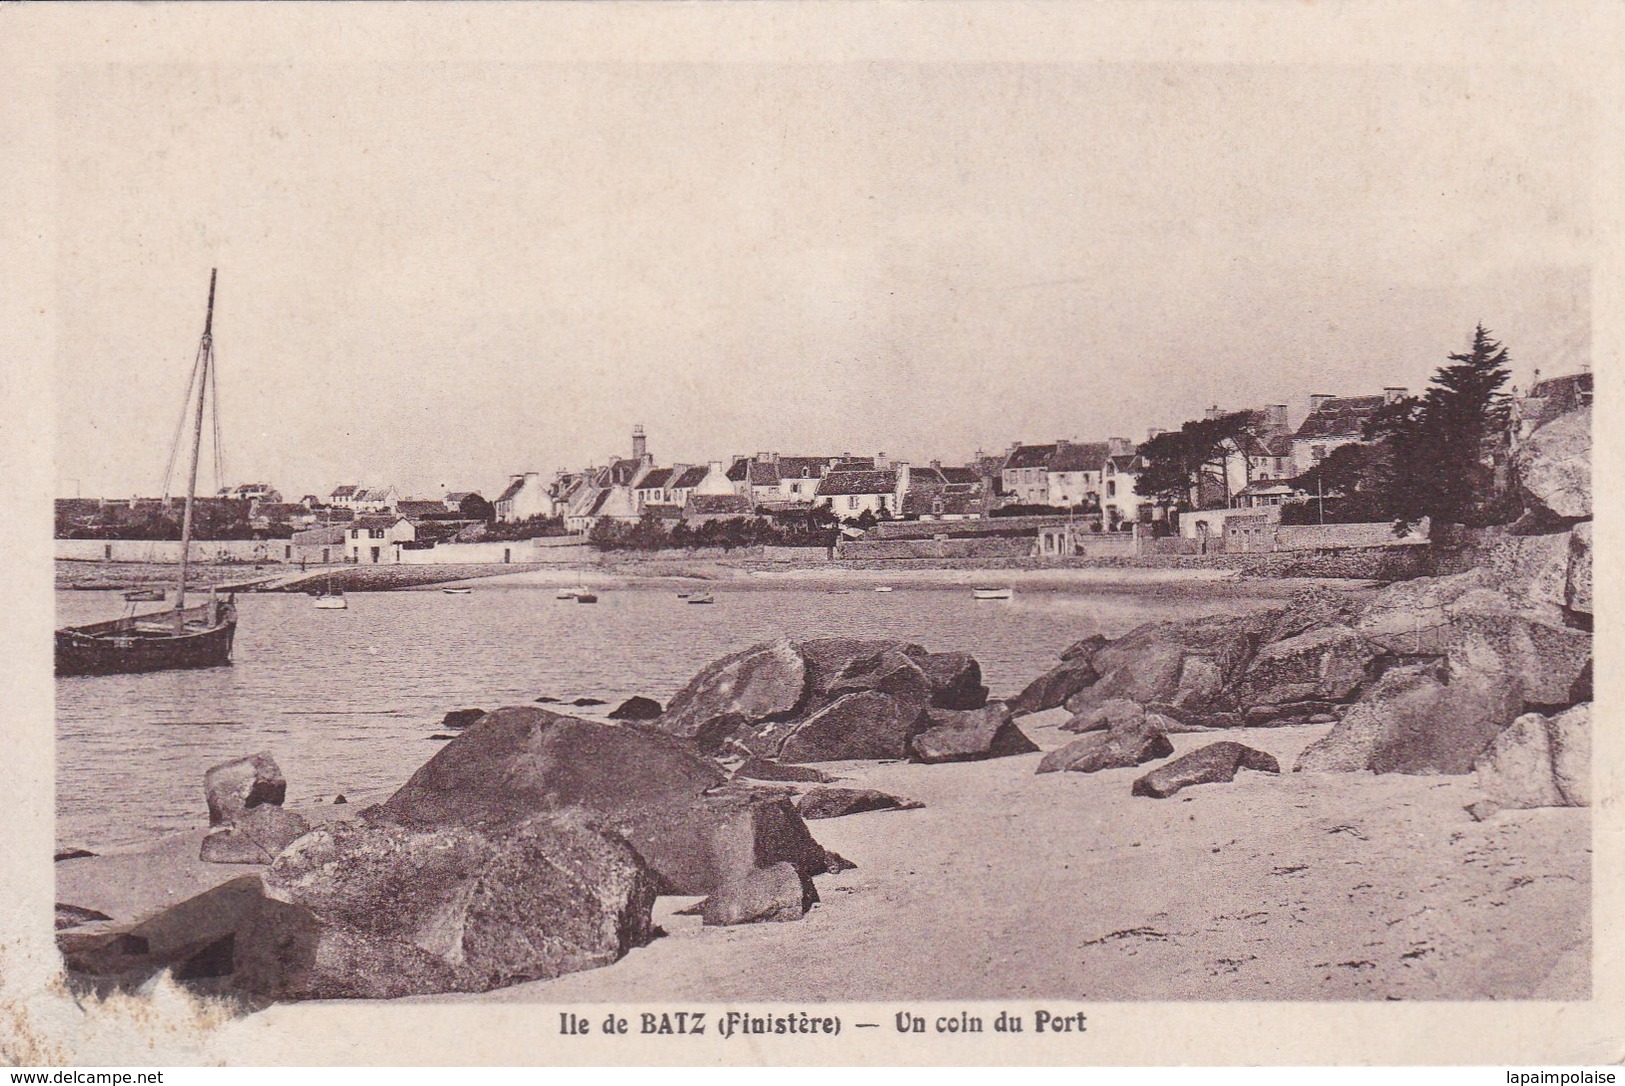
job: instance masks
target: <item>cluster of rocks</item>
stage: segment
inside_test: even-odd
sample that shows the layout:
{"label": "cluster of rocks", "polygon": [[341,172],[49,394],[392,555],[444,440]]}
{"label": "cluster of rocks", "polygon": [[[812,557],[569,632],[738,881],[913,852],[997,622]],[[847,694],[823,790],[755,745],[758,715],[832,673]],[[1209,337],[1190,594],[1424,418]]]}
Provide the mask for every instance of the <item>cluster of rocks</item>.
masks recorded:
{"label": "cluster of rocks", "polygon": [[989,701],[977,660],[965,653],[932,653],[918,645],[904,642],[837,638],[760,644],[713,663],[696,675],[652,725],[713,755],[733,754],[785,764],[863,759],[904,759],[928,763],[982,759],[1037,750],[1013,722],[1008,705]]}
{"label": "cluster of rocks", "polygon": [[[1483,540],[1471,551],[1464,572],[1393,583],[1362,599],[1320,587],[1299,594],[1286,606],[1247,614],[1144,625],[1113,641],[1096,635],[1068,647],[1057,666],[1028,685],[1009,705],[1016,716],[1063,706],[1073,715],[1061,726],[1084,737],[1045,756],[1038,771],[1084,771],[1138,765],[1171,754],[1170,732],[1309,723],[1334,725],[1328,734],[1301,753],[1295,771],[1464,774],[1477,771],[1490,801],[1480,808],[1584,803],[1573,769],[1588,745],[1592,677],[1589,410],[1567,414],[1536,431],[1517,458],[1528,513],[1511,532]],[[1155,795],[1161,784],[1148,779],[1142,794]]]}
{"label": "cluster of rocks", "polygon": [[310,830],[308,822],[301,815],[283,809],[287,782],[270,753],[263,752],[217,765],[206,771],[204,785],[211,829],[201,842],[200,861],[231,864],[267,864],[290,843]]}

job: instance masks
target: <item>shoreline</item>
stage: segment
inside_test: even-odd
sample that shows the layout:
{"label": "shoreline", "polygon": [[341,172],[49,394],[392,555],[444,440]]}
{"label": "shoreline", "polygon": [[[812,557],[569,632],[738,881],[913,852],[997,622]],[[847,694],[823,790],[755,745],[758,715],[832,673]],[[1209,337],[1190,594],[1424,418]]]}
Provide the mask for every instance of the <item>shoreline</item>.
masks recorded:
{"label": "shoreline", "polygon": [[[821,763],[845,787],[875,788],[924,802],[917,810],[873,812],[809,823],[815,838],[858,866],[816,881],[822,902],[799,923],[710,928],[678,912],[695,899],[662,895],[653,910],[662,935],[610,965],[481,993],[404,997],[402,1003],[750,1002],[837,998],[854,1001],[1039,998],[1110,1000],[1295,1000],[1584,999],[1590,993],[1589,808],[1518,810],[1478,823],[1462,809],[1477,793],[1471,777],[1242,772],[1231,784],[1195,787],[1165,801],[1129,796],[1129,784],[1144,768],[1037,775],[1038,754],[939,765],[863,762]],[[205,825],[151,842],[56,864],[57,900],[103,911],[123,925],[262,867],[203,863],[196,856]],[[1285,767],[1331,725],[1228,729],[1223,736],[1274,754]],[[1076,738],[1058,729],[1067,713],[1055,710],[1022,718],[1019,726],[1045,752]],[[355,795],[343,810],[328,803],[296,807],[313,822],[357,815],[394,788],[382,786]],[[1177,755],[1221,738],[1210,732],[1170,735]],[[900,910],[930,922],[900,926],[889,922]],[[298,1013],[292,1006],[272,1005],[256,1015]]]}
{"label": "shoreline", "polygon": [[[558,587],[689,588],[699,586],[726,590],[797,589],[835,591],[890,587],[898,590],[960,588],[991,585],[1033,592],[1103,591],[1208,586],[1223,594],[1288,595],[1299,587],[1321,584],[1357,590],[1377,583],[1367,578],[1247,576],[1239,569],[1109,565],[1090,566],[1038,564],[1009,568],[910,563],[893,568],[854,567],[838,563],[781,566],[707,558],[566,565],[336,565],[294,570],[267,566],[256,570],[238,565],[194,564],[197,587],[236,585],[238,591],[301,593],[331,583],[336,590],[347,592],[420,591],[449,587]],[[173,564],[57,561],[55,569],[57,591],[116,591],[168,584],[176,574]],[[275,587],[260,589],[242,586],[247,579],[273,583]]]}

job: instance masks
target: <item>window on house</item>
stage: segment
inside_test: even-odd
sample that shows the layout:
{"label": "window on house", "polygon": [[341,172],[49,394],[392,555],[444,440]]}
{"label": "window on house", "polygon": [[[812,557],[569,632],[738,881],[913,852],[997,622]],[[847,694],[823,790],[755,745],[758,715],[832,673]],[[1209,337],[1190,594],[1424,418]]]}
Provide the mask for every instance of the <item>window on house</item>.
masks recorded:
{"label": "window on house", "polygon": [[1106,493],[1109,498],[1116,496],[1116,486],[1115,481],[1108,481],[1106,484]]}
{"label": "window on house", "polygon": [[848,496],[848,509],[857,509],[859,506],[859,499],[857,495]]}

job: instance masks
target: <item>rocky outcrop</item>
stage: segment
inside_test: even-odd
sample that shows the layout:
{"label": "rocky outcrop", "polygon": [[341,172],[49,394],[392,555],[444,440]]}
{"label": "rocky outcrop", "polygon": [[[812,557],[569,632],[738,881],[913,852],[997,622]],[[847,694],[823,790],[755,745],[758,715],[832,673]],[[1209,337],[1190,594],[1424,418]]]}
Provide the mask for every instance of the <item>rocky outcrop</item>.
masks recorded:
{"label": "rocky outcrop", "polygon": [[926,728],[911,739],[911,760],[928,764],[977,760],[1037,752],[1038,748],[1013,721],[1008,707],[1003,702],[992,702],[980,709],[959,711],[929,708],[926,713]]}
{"label": "rocky outcrop", "polygon": [[821,787],[810,790],[798,803],[798,810],[804,820],[827,819],[868,812],[887,810],[907,810],[923,807],[921,803],[872,789],[828,788]]}
{"label": "rocky outcrop", "polygon": [[1183,622],[1155,623],[1142,626],[1094,652],[1090,662],[1100,678],[1064,703],[1075,716],[1084,714],[1110,699],[1126,699],[1162,709],[1175,716],[1195,722],[1205,711],[1218,706],[1218,695],[1237,681],[1279,615],[1271,611],[1239,616],[1216,616]]}
{"label": "rocky outcrop", "polygon": [[1068,700],[1096,682],[1099,677],[1092,664],[1094,654],[1109,643],[1103,635],[1096,634],[1074,643],[1062,652],[1060,664],[1034,680],[1008,703],[1012,716],[1018,717],[1062,706]]}
{"label": "rocky outcrop", "polygon": [[417,828],[388,823],[340,822],[318,829],[281,854],[263,877],[268,906],[249,930],[238,930],[233,983],[239,988],[274,999],[382,998],[456,991],[481,991],[610,964],[651,936],[650,912],[658,881],[631,849],[575,812],[541,814],[497,827],[464,825]]}
{"label": "rocky outcrop", "polygon": [[[788,731],[777,750],[779,759],[789,763],[831,761],[851,759],[900,759],[908,756],[912,739],[927,726],[926,712],[920,701],[874,690],[844,694]],[[769,747],[774,736],[767,736]]]}
{"label": "rocky outcrop", "polygon": [[1559,416],[1536,429],[1522,444],[1514,458],[1517,476],[1527,507],[1562,520],[1589,519],[1592,515],[1591,476],[1591,409],[1586,407]]}
{"label": "rocky outcrop", "polygon": [[664,711],[658,701],[642,696],[633,696],[624,701],[607,715],[611,719],[620,720],[643,721],[658,719]]}
{"label": "rocky outcrop", "polygon": [[217,825],[234,819],[248,809],[264,804],[281,805],[285,799],[287,786],[281,770],[268,751],[219,764],[205,771],[204,785],[210,824]]}
{"label": "rocky outcrop", "polygon": [[1271,755],[1239,743],[1223,741],[1208,745],[1156,768],[1138,779],[1132,785],[1131,794],[1153,798],[1166,798],[1189,786],[1210,783],[1229,783],[1240,768],[1277,775],[1281,771],[1277,760]]}
{"label": "rocky outcrop", "polygon": [[1477,759],[1473,768],[1488,803],[1474,806],[1480,817],[1489,810],[1590,805],[1591,706],[1588,702],[1549,717],[1536,713],[1523,714],[1501,733]]}
{"label": "rocky outcrop", "polygon": [[199,859],[204,862],[227,864],[269,864],[284,848],[309,831],[309,823],[301,816],[277,806],[265,804],[248,809],[230,822],[212,828],[201,843]]}
{"label": "rocky outcrop", "polygon": [[721,659],[706,667],[673,698],[657,724],[663,732],[696,742],[702,749],[715,750],[734,730],[789,717],[801,705],[807,684],[807,662],[795,645],[786,639],[768,644],[758,645]]}
{"label": "rocky outcrop", "polygon": [[458,730],[468,727],[485,715],[485,710],[478,708],[468,708],[449,711],[445,714],[440,724],[441,729]]}
{"label": "rocky outcrop", "polygon": [[698,910],[706,926],[720,926],[767,922],[798,921],[819,898],[811,881],[800,875],[793,866],[782,862],[749,871],[720,887],[702,902]]}
{"label": "rocky outcrop", "polygon": [[1065,771],[1090,773],[1106,769],[1131,767],[1173,754],[1173,747],[1167,737],[1148,715],[1135,724],[1130,724],[1104,731],[1091,731],[1063,747],[1046,754],[1037,767],[1037,773]]}
{"label": "rocky outcrop", "polygon": [[1464,774],[1470,771],[1475,760],[1522,709],[1518,694],[1502,680],[1469,671],[1452,672],[1439,667],[1413,666],[1389,670],[1325,737],[1308,747],[1299,758],[1294,771]]}
{"label": "rocky outcrop", "polygon": [[907,757],[912,736],[926,726],[926,710],[969,711],[985,706],[987,694],[977,661],[963,653],[931,653],[918,645],[897,641],[838,638],[759,645],[706,667],[678,694],[653,726],[690,741],[706,753],[732,749],[783,762]]}
{"label": "rocky outcrop", "polygon": [[54,907],[54,930],[59,931],[88,924],[112,920],[109,915],[93,909],[57,902]]}
{"label": "rocky outcrop", "polygon": [[590,814],[602,828],[628,843],[656,874],[661,893],[705,894],[746,868],[785,860],[808,876],[826,870],[827,860],[785,794],[725,784],[724,771],[684,742],[637,725],[611,725],[564,716],[531,705],[495,710],[442,749],[371,816],[418,827],[506,823],[541,812],[577,808]]}
{"label": "rocky outcrop", "polygon": [[252,874],[231,880],[135,923],[66,929],[57,935],[57,945],[69,975],[99,991],[135,988],[161,970],[168,969],[177,980],[190,981],[229,977],[233,971],[238,935],[253,926],[264,903],[260,875]]}

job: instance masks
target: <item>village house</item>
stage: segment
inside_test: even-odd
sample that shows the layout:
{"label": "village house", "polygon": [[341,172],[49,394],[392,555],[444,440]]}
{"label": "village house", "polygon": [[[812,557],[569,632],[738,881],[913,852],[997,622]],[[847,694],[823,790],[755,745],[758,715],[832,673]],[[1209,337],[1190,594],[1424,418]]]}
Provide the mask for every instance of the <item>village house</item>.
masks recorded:
{"label": "village house", "polygon": [[294,532],[288,542],[284,561],[303,563],[328,564],[344,560],[347,555],[347,528],[339,525],[322,525]]}
{"label": "village house", "polygon": [[633,489],[636,504],[640,511],[651,505],[662,506],[672,504],[669,487],[676,469],[671,467],[653,468],[646,472]]}
{"label": "village house", "polygon": [[1111,530],[1118,530],[1120,526],[1134,523],[1140,519],[1142,509],[1149,507],[1149,497],[1140,493],[1137,484],[1145,463],[1138,453],[1126,453],[1108,457],[1103,467],[1103,491],[1101,501],[1105,526]]}
{"label": "village house", "polygon": [[632,488],[626,484],[595,488],[593,501],[590,505],[569,514],[565,518],[565,524],[568,531],[579,534],[589,532],[601,519],[634,524],[641,515]]}
{"label": "village house", "polygon": [[398,562],[398,545],[417,540],[415,525],[404,517],[390,514],[361,515],[346,529],[347,555],[349,561],[360,564],[380,564]]}
{"label": "village house", "polygon": [[1003,492],[1011,504],[1034,505],[1049,505],[1049,466],[1056,453],[1057,444],[1025,445],[1019,443],[1012,443],[1001,470]]}
{"label": "village house", "polygon": [[1367,442],[1366,425],[1384,406],[1406,397],[1407,389],[1400,387],[1387,387],[1381,394],[1356,397],[1340,397],[1324,394],[1310,396],[1309,413],[1294,435],[1292,442],[1293,476],[1305,474],[1334,450],[1345,445]]}
{"label": "village house", "polygon": [[722,494],[710,494],[694,492],[681,512],[681,520],[695,527],[710,521],[750,516],[753,512],[748,496],[736,493]]}
{"label": "village house", "polygon": [[497,519],[502,522],[513,523],[536,517],[548,517],[554,515],[555,507],[547,487],[542,484],[540,472],[525,472],[510,476],[510,481],[493,504]]}
{"label": "village house", "polygon": [[1521,441],[1550,420],[1574,410],[1591,405],[1593,397],[1593,374],[1586,371],[1541,380],[1536,370],[1535,379],[1527,393],[1514,396],[1513,415],[1513,430],[1516,440]]}
{"label": "village house", "polygon": [[781,484],[776,453],[758,453],[754,458],[736,456],[726,475],[738,495],[747,498],[753,508],[758,503],[779,501],[781,496]]}
{"label": "village house", "polygon": [[1076,443],[1063,440],[1056,442],[1056,449],[1047,466],[1046,489],[1046,504],[1062,508],[1100,503],[1105,462],[1112,453],[1112,445],[1107,442]]}
{"label": "village house", "polygon": [[824,505],[841,518],[846,519],[861,516],[865,511],[877,516],[896,515],[898,509],[898,472],[888,468],[872,470],[850,470],[832,471],[821,479],[815,492],[815,504]]}

